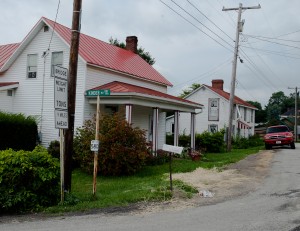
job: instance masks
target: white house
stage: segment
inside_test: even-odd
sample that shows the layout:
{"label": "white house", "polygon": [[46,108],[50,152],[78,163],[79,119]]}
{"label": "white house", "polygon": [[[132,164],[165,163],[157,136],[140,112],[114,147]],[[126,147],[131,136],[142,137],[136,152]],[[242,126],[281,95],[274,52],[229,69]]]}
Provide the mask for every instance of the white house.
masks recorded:
{"label": "white house", "polygon": [[[186,99],[203,104],[203,108],[199,110],[196,110],[196,116],[195,133],[201,133],[205,131],[214,132],[219,131],[228,127],[229,115],[229,102],[230,94],[222,89],[224,81],[220,79],[216,79],[212,81],[212,86],[203,85],[189,94],[189,95],[184,98]],[[233,131],[232,136],[248,137],[254,135],[255,119],[255,111],[257,108],[236,96],[234,98],[234,110]],[[190,134],[190,114],[184,113],[179,113],[179,134]],[[166,128],[167,133],[172,134],[174,125],[174,116],[167,117]]]}
{"label": "white house", "polygon": [[[137,37],[131,36],[126,39],[126,50],[81,33],[80,38],[76,96],[75,128],[82,126],[85,120],[90,118],[96,113],[96,96],[87,96],[86,91],[90,89],[110,89],[110,96],[101,96],[101,113],[124,112],[127,120],[135,126],[147,130],[147,140],[153,142],[153,150],[160,149],[165,142],[165,116],[167,111],[194,113],[196,108],[202,108],[200,104],[176,97],[167,94],[167,87],[173,85],[136,53],[137,47]],[[55,128],[54,107],[54,87],[53,66],[58,65],[68,69],[71,35],[71,29],[43,17],[35,25],[21,43],[0,45],[0,110],[15,113],[21,113],[37,118],[39,131],[43,145],[48,146],[51,141],[59,139],[59,131]]]}

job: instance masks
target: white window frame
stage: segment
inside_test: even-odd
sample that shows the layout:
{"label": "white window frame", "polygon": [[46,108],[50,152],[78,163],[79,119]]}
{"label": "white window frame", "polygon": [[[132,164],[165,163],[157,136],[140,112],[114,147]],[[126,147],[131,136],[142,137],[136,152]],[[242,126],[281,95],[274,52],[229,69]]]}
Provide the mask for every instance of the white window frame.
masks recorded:
{"label": "white window frame", "polygon": [[37,77],[37,66],[38,58],[38,54],[28,54],[27,57],[27,73],[26,75],[28,79],[36,79]]}
{"label": "white window frame", "polygon": [[208,130],[210,133],[214,133],[218,132],[218,125],[216,124],[209,124],[208,126]]}
{"label": "white window frame", "polygon": [[[54,66],[59,65],[57,66],[63,67],[63,51],[54,51],[56,52],[52,52],[51,59],[51,76],[54,77]],[[56,57],[53,55],[58,55],[56,54],[61,54],[61,61],[60,59],[58,63],[58,61],[54,59]]]}

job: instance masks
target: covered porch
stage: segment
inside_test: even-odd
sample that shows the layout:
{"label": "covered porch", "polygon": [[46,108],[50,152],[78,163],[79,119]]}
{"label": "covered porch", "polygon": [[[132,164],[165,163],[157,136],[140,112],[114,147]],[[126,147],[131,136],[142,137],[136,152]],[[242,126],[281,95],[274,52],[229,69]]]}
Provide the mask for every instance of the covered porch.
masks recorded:
{"label": "covered porch", "polygon": [[[166,136],[166,112],[174,112],[174,145],[178,147],[179,127],[179,112],[184,112],[191,113],[191,148],[195,150],[195,110],[203,107],[202,105],[157,91],[151,89],[117,81],[115,81],[104,85],[96,87],[90,90],[99,90],[110,89],[110,96],[100,96],[100,109],[101,113],[113,113],[118,112],[123,113],[127,121],[133,126],[138,127],[146,131],[146,140],[151,143],[153,152],[156,153],[159,148],[160,150],[165,142]],[[96,112],[97,96],[86,96],[86,101],[90,109],[90,113]]]}

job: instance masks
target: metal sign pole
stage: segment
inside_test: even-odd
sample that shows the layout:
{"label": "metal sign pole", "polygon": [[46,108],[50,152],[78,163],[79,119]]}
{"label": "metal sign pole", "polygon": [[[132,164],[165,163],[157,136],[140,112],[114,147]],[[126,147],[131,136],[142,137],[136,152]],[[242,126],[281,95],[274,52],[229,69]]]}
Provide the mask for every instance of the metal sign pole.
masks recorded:
{"label": "metal sign pole", "polygon": [[58,130],[60,131],[60,169],[61,185],[61,201],[63,204],[64,200],[64,142],[63,129]]}
{"label": "metal sign pole", "polygon": [[[95,196],[96,192],[97,175],[98,171],[98,150],[96,151],[94,151],[94,165],[93,182],[93,196]],[[95,140],[99,141],[99,128],[100,110],[100,98],[98,94],[97,97],[97,105],[96,122],[96,127],[95,136]]]}
{"label": "metal sign pole", "polygon": [[171,152],[169,153],[170,159],[169,164],[170,178],[170,190],[173,191],[172,180],[172,153]]}

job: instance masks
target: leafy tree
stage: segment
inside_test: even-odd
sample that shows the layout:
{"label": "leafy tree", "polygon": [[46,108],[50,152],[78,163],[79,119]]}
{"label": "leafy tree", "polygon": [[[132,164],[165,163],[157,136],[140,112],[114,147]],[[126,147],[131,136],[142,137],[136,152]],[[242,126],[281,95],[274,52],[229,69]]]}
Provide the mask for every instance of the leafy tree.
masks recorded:
{"label": "leafy tree", "polygon": [[262,123],[266,122],[267,118],[267,112],[264,108],[263,110],[262,107],[260,103],[256,101],[246,101],[249,103],[254,106],[258,109],[255,113],[255,122],[258,123]]}
{"label": "leafy tree", "polygon": [[[155,64],[155,60],[151,55],[149,52],[145,51],[143,47],[138,47],[137,52],[138,55],[145,60],[148,64],[152,65]],[[119,47],[125,49],[126,46],[124,42],[120,42],[118,39],[114,39],[111,37],[110,36],[109,43],[111,44]]]}
{"label": "leafy tree", "polygon": [[186,97],[188,95],[193,91],[201,87],[201,84],[197,83],[193,83],[191,86],[186,89],[184,89],[182,93],[181,93],[179,97],[182,98]]}

